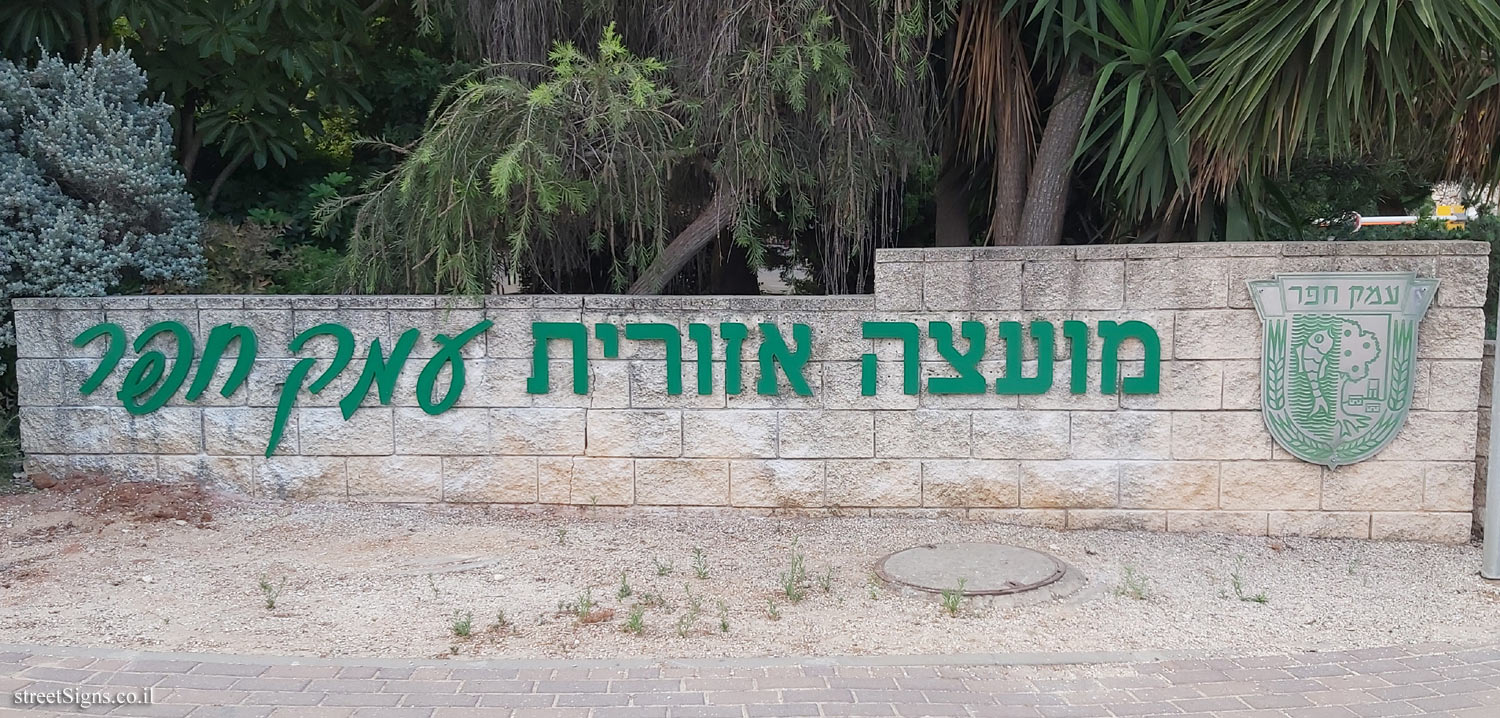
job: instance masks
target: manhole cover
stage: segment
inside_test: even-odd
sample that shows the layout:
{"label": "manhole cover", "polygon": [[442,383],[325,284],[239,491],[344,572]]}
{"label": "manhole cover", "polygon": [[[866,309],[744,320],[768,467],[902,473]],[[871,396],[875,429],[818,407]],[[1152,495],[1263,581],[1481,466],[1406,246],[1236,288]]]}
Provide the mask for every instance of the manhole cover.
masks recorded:
{"label": "manhole cover", "polygon": [[1041,591],[1043,599],[1061,597],[1075,591],[1084,582],[1076,570],[1046,553],[1030,549],[993,543],[948,543],[917,546],[893,553],[881,560],[876,568],[877,574],[886,581],[904,589],[933,594],[956,589],[963,579],[963,595],[973,597],[1005,597]]}

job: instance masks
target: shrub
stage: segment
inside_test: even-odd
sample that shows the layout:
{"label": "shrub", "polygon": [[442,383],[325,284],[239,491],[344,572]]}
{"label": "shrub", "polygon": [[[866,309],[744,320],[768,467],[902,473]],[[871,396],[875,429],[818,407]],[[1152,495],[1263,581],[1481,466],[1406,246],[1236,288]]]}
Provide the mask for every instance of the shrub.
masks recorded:
{"label": "shrub", "polygon": [[[0,305],[6,313],[10,296],[95,296],[118,290],[195,283],[203,276],[199,218],[173,156],[171,106],[142,98],[148,80],[126,52],[95,51],[87,60],[73,65],[55,56],[43,56],[33,68],[0,60],[0,276]],[[1,316],[0,348],[14,344],[14,333],[7,316]]]}

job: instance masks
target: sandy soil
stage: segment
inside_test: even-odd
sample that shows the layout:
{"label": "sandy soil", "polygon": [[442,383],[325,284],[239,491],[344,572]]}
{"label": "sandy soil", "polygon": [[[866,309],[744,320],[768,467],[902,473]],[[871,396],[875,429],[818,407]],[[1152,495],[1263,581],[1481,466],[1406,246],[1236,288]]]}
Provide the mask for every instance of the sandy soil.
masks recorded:
{"label": "sandy soil", "polygon": [[[181,488],[129,489],[93,484],[0,498],[0,642],[99,645],[160,650],[388,657],[690,657],[825,654],[892,654],[1153,649],[1194,649],[1216,654],[1256,653],[1453,640],[1468,643],[1500,636],[1500,588],[1477,577],[1477,547],[1044,529],[932,519],[746,517],[717,514],[642,515],[583,508],[543,512],[481,507],[285,504],[216,497]],[[1086,572],[1090,584],[1068,600],[1026,607],[964,606],[957,617],[946,616],[935,599],[897,595],[873,577],[872,564],[890,551],[931,541],[1003,541],[1048,551]],[[806,598],[792,604],[780,584],[795,545],[807,563]],[[1119,592],[1126,566],[1144,579],[1143,600]],[[472,615],[472,636],[454,636],[454,613]],[[597,605],[584,622],[573,607],[586,592]],[[623,631],[636,604],[642,605],[642,633]],[[697,578],[693,549],[702,548],[708,578]],[[623,571],[633,595],[617,598]],[[268,609],[262,579],[278,597]]]}

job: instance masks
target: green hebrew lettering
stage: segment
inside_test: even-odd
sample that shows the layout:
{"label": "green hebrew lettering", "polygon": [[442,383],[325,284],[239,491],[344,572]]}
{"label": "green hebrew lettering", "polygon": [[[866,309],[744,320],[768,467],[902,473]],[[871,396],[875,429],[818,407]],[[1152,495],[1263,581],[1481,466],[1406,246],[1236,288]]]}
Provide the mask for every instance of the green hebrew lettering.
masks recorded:
{"label": "green hebrew lettering", "polygon": [[75,347],[81,348],[101,336],[107,336],[107,343],[99,365],[79,389],[82,395],[90,395],[96,390],[119,363],[126,348],[127,341],[123,328],[115,323],[101,323],[83,331],[72,342]]}
{"label": "green hebrew lettering", "polygon": [[743,344],[748,336],[748,328],[744,323],[720,323],[720,334],[725,343],[725,389],[727,395],[739,395],[742,391],[742,356]]}
{"label": "green hebrew lettering", "polygon": [[583,324],[574,322],[536,322],[532,324],[533,342],[532,374],[527,383],[527,392],[531,394],[547,394],[550,388],[548,343],[552,340],[567,340],[572,342],[573,378],[572,383],[574,394],[587,394],[589,384],[587,350],[587,333]]}
{"label": "green hebrew lettering", "polygon": [[663,341],[665,345],[667,394],[672,395],[680,395],[682,391],[681,365],[682,343],[680,333],[676,326],[664,323],[641,323],[639,324],[627,324],[625,330],[625,338],[636,341],[647,340]]}
{"label": "green hebrew lettering", "polygon": [[[908,322],[887,322],[867,321],[862,323],[862,336],[866,339],[898,339],[902,341],[903,383],[903,394],[916,395],[919,390],[920,333],[916,324]],[[874,396],[877,388],[877,356],[874,352],[864,354],[861,358],[861,393],[865,396]]]}
{"label": "green hebrew lettering", "polygon": [[798,348],[794,351],[788,348],[777,326],[769,323],[759,324],[763,336],[758,353],[759,373],[757,393],[767,395],[777,394],[779,383],[776,377],[775,366],[779,366],[796,395],[807,396],[812,394],[803,373],[811,352],[811,331],[809,326],[804,324],[792,324],[792,332]]}
{"label": "green hebrew lettering", "polygon": [[[444,334],[437,334],[433,340],[439,348],[420,373],[416,389],[418,404],[428,414],[435,415],[447,410],[460,398],[465,384],[465,369],[462,349],[469,342],[489,329],[494,323],[490,320],[484,320],[451,338]],[[433,403],[432,396],[436,380],[445,365],[451,367],[449,387],[442,400]],[[584,361],[585,384],[587,379],[586,355]],[[585,343],[581,341],[575,343],[575,357],[578,347]],[[577,372],[575,367],[575,382]]]}
{"label": "green hebrew lettering", "polygon": [[691,323],[688,328],[689,339],[695,344],[696,354],[697,394],[702,395],[712,394],[713,388],[712,343],[712,330],[708,325],[700,323]]}
{"label": "green hebrew lettering", "polygon": [[617,358],[619,351],[619,331],[616,325],[608,323],[596,323],[595,328],[595,336],[601,342],[603,356],[607,358]]}
{"label": "green hebrew lettering", "polygon": [[1035,377],[1023,377],[1023,352],[1021,324],[1017,322],[1000,322],[999,335],[1006,346],[1006,364],[1004,376],[997,378],[995,386],[996,393],[1004,395],[1021,395],[1042,394],[1049,390],[1053,382],[1054,346],[1054,327],[1049,321],[1032,321],[1028,329],[1037,342],[1037,372]]}
{"label": "green hebrew lettering", "polygon": [[[310,328],[300,333],[289,342],[289,351],[293,354],[299,353],[308,341],[318,336],[333,336],[337,342],[335,356],[326,370],[307,388],[312,395],[319,393],[340,374],[350,361],[354,351],[355,339],[351,330],[341,325],[330,323],[323,323]],[[281,439],[289,413],[308,375],[318,360],[312,356],[300,360],[293,366],[281,389],[271,434],[265,454],[269,458]]]}
{"label": "green hebrew lettering", "polygon": [[193,382],[185,396],[187,401],[196,401],[209,386],[224,352],[232,342],[239,341],[234,369],[219,393],[224,397],[229,397],[245,382],[252,368],[258,349],[257,339],[253,330],[248,326],[228,324],[221,324],[212,329],[205,345],[205,350]]}
{"label": "green hebrew lettering", "polygon": [[139,415],[154,411],[165,405],[181,386],[191,368],[195,352],[193,337],[186,326],[177,321],[162,321],[149,326],[134,342],[133,348],[138,353],[159,334],[170,333],[176,338],[177,349],[170,374],[143,402],[135,403],[137,398],[149,391],[161,381],[167,359],[161,351],[153,350],[142,355],[127,375],[121,388],[117,395],[129,413]]}
{"label": "green hebrew lettering", "polygon": [[[1097,331],[1102,340],[1101,375],[1101,391],[1106,394],[1114,394],[1118,390],[1125,394],[1154,394],[1160,391],[1160,373],[1161,351],[1160,339],[1154,328],[1144,322],[1133,320],[1120,323],[1109,321],[1100,321]],[[1118,356],[1120,345],[1129,338],[1139,339],[1144,350],[1143,375],[1138,377],[1130,377],[1118,380]]]}
{"label": "green hebrew lettering", "polygon": [[1063,334],[1069,340],[1070,354],[1070,392],[1074,394],[1081,394],[1086,393],[1088,384],[1087,369],[1089,332],[1086,324],[1079,321],[1069,320],[1063,322]]}
{"label": "green hebrew lettering", "polygon": [[348,394],[340,400],[339,406],[344,420],[351,418],[367,395],[371,384],[376,383],[380,404],[389,404],[397,382],[412,349],[419,337],[419,329],[409,329],[398,338],[388,361],[385,357],[379,339],[373,339],[360,376]]}
{"label": "green hebrew lettering", "polygon": [[984,355],[986,342],[986,327],[982,322],[963,321],[960,328],[961,334],[969,343],[968,351],[960,353],[954,344],[952,325],[947,322],[935,321],[929,323],[928,333],[933,339],[941,357],[957,370],[958,377],[933,377],[928,380],[928,390],[935,394],[982,394],[987,392],[988,383],[979,371],[978,366]]}

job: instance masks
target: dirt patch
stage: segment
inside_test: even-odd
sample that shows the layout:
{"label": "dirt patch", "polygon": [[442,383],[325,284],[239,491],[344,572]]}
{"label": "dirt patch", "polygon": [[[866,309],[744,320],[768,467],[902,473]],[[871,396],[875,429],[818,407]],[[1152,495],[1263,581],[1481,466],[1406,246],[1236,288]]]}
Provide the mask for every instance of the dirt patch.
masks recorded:
{"label": "dirt patch", "polygon": [[0,507],[11,505],[25,505],[39,511],[60,510],[105,523],[121,520],[140,522],[173,520],[191,523],[201,528],[212,522],[214,502],[226,500],[213,495],[196,484],[173,484],[113,481],[97,475],[74,474],[63,478],[40,476],[34,479],[35,486],[42,492],[0,497]]}
{"label": "dirt patch", "polygon": [[[1477,578],[1477,547],[1102,531],[1067,532],[951,519],[747,516],[708,512],[617,512],[606,509],[528,510],[485,507],[298,504],[220,499],[203,492],[98,486],[0,499],[0,533],[9,548],[0,563],[0,642],[70,644],[239,653],[421,657],[680,657],[1192,649],[1221,654],[1335,649],[1500,635],[1500,589]],[[1045,550],[1086,573],[1088,585],[1068,600],[1005,608],[966,601],[950,617],[937,597],[904,596],[885,586],[871,570],[880,556],[926,542],[998,541]]]}

